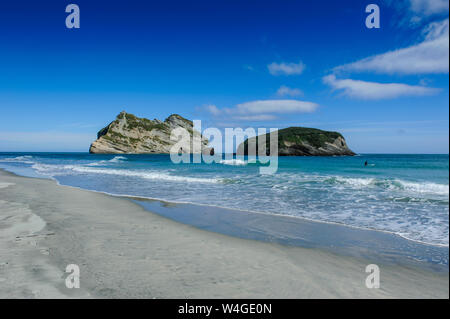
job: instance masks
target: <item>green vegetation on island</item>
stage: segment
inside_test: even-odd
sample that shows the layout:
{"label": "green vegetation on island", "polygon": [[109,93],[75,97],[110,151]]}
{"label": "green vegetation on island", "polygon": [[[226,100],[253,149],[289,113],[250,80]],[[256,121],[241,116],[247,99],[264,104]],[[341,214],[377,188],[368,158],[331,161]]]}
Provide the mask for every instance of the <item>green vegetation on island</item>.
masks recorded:
{"label": "green vegetation on island", "polygon": [[[314,128],[298,127],[291,127],[279,130],[278,131],[278,155],[285,156],[323,156],[346,155],[356,155],[348,147],[344,138],[341,133],[330,131],[326,131]],[[262,135],[245,140],[238,148],[238,154],[243,154],[248,155],[248,147],[249,141],[255,142],[256,150],[258,150],[258,142],[264,140],[266,145],[266,154],[269,155],[270,145],[270,141],[267,134]]]}

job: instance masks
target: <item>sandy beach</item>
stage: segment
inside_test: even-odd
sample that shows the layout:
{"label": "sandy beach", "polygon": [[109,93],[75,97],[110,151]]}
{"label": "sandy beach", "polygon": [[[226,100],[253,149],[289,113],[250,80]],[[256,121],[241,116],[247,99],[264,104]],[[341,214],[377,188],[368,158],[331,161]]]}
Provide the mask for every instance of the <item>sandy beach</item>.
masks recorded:
{"label": "sandy beach", "polygon": [[[365,269],[369,262],[361,258],[346,257],[317,249],[295,247],[237,238],[203,230],[159,216],[126,199],[59,185],[53,180],[22,177],[0,170],[0,298],[449,298],[448,273],[434,272],[412,267],[380,264],[382,286],[378,289],[368,289],[365,284],[367,274]],[[80,268],[80,289],[68,289],[65,285],[65,269],[68,264],[77,264]]]}

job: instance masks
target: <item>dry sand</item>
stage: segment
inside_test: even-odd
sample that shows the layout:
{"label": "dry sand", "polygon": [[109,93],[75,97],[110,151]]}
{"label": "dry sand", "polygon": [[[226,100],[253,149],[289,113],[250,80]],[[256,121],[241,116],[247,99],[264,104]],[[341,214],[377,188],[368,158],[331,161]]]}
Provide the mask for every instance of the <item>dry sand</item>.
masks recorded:
{"label": "dry sand", "polygon": [[[206,231],[178,223],[147,211],[140,206],[126,199],[58,185],[54,181],[21,177],[0,170],[0,298],[449,298],[449,282],[448,273],[440,273],[401,266],[379,265],[381,272],[381,288],[368,290],[365,285],[367,260],[335,255],[321,250],[287,246],[235,238]],[[77,264],[80,268],[81,288],[68,290],[65,285],[65,269],[67,264]]]}

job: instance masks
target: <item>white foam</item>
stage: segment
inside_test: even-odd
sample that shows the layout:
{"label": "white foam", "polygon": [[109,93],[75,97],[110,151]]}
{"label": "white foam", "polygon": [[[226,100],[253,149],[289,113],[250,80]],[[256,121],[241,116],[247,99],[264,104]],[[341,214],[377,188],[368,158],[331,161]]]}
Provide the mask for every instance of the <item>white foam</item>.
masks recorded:
{"label": "white foam", "polygon": [[159,172],[147,170],[133,170],[101,168],[96,168],[77,165],[56,165],[36,164],[32,166],[40,173],[53,176],[67,174],[71,172],[75,172],[87,174],[97,174],[112,175],[136,177],[145,179],[156,180],[162,180],[178,182],[205,183],[216,183],[221,182],[217,179],[211,178],[200,178],[185,176],[170,175],[170,174],[163,172]]}
{"label": "white foam", "polygon": [[336,181],[340,183],[343,183],[348,184],[355,187],[366,187],[374,184],[375,180],[374,178],[350,178],[340,177],[336,177]]}
{"label": "white foam", "polygon": [[31,161],[33,157],[31,156],[17,156],[19,157],[10,158],[6,158],[0,159],[1,162],[16,162],[29,164],[33,164],[35,162]]}
{"label": "white foam", "polygon": [[109,162],[114,163],[121,162],[125,160],[127,160],[127,158],[122,156],[115,156],[114,158],[108,161]]}
{"label": "white foam", "polygon": [[85,165],[90,166],[99,166],[106,165],[110,163],[119,163],[123,162],[127,160],[127,158],[122,156],[115,156],[115,157],[109,160],[103,160],[87,164]]}
{"label": "white foam", "polygon": [[429,182],[410,182],[397,179],[387,179],[365,178],[355,178],[339,177],[335,177],[334,180],[339,183],[346,184],[352,187],[358,188],[369,187],[379,187],[392,190],[402,190],[411,192],[416,193],[424,194],[445,195],[449,195],[449,185]]}
{"label": "white foam", "polygon": [[242,166],[247,165],[247,162],[243,160],[237,159],[230,159],[228,160],[221,160],[219,163],[226,165]]}
{"label": "white foam", "polygon": [[418,193],[424,193],[442,195],[449,195],[449,185],[439,184],[429,182],[423,183],[416,183],[401,181],[397,181],[407,190],[409,190]]}

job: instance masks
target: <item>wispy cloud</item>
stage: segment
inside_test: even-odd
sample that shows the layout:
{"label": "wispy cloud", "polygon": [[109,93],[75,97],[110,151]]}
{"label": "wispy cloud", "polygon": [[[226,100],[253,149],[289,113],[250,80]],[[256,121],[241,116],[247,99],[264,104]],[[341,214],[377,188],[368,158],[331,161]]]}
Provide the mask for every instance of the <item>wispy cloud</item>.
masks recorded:
{"label": "wispy cloud", "polygon": [[214,105],[207,105],[200,109],[200,110],[202,109],[206,111],[215,116],[220,115],[222,111],[216,106]]}
{"label": "wispy cloud", "polygon": [[339,66],[334,69],[335,72],[343,71],[358,72],[372,72],[390,74],[416,74],[445,73],[449,73],[449,20],[447,19],[442,21],[429,24],[423,31],[424,40],[418,44],[405,48],[400,49],[369,57],[352,63]]}
{"label": "wispy cloud", "polygon": [[233,118],[234,120],[245,121],[266,121],[273,120],[277,119],[277,116],[270,114],[259,114],[261,115],[256,115],[238,116],[234,116]]}
{"label": "wispy cloud", "polygon": [[445,38],[446,37],[448,42],[449,32],[449,18],[444,20],[430,23],[422,30],[422,34],[426,41],[427,40],[432,40],[444,37]]}
{"label": "wispy cloud", "polygon": [[302,74],[305,68],[305,66],[301,61],[297,63],[283,63],[285,62],[279,63],[273,62],[267,66],[270,74],[277,76],[280,75],[297,75]]}
{"label": "wispy cloud", "polygon": [[202,108],[205,111],[216,117],[226,116],[234,120],[243,120],[260,121],[273,120],[277,118],[277,115],[283,114],[302,113],[309,113],[313,112],[318,108],[318,104],[311,102],[288,99],[282,99],[278,100],[258,100],[239,104],[231,108],[224,108],[220,109],[214,105],[209,105]]}
{"label": "wispy cloud", "polygon": [[397,19],[396,19],[400,26],[405,26],[415,28],[419,26],[424,22],[437,18],[448,16],[449,8],[449,4],[448,0],[385,0],[385,4],[393,7],[397,11],[399,15]]}
{"label": "wispy cloud", "polygon": [[430,15],[443,13],[448,12],[449,8],[449,1],[447,0],[409,0],[410,4],[410,9],[417,14],[428,16]]}
{"label": "wispy cloud", "polygon": [[249,114],[272,113],[300,113],[311,112],[315,111],[318,106],[317,104],[310,102],[295,100],[288,100],[263,100],[248,102],[236,105],[234,110],[241,114]]}
{"label": "wispy cloud", "polygon": [[343,95],[354,98],[365,99],[384,99],[397,98],[403,96],[420,96],[437,94],[441,89],[432,88],[416,85],[410,85],[398,83],[385,83],[371,82],[349,79],[337,79],[335,75],[329,75],[323,78],[323,82],[331,86],[335,90],[341,90]]}
{"label": "wispy cloud", "polygon": [[303,94],[303,93],[300,89],[296,88],[292,88],[285,86],[281,86],[277,91],[277,95],[281,97],[285,96],[289,96],[293,97],[298,96],[302,96]]}

